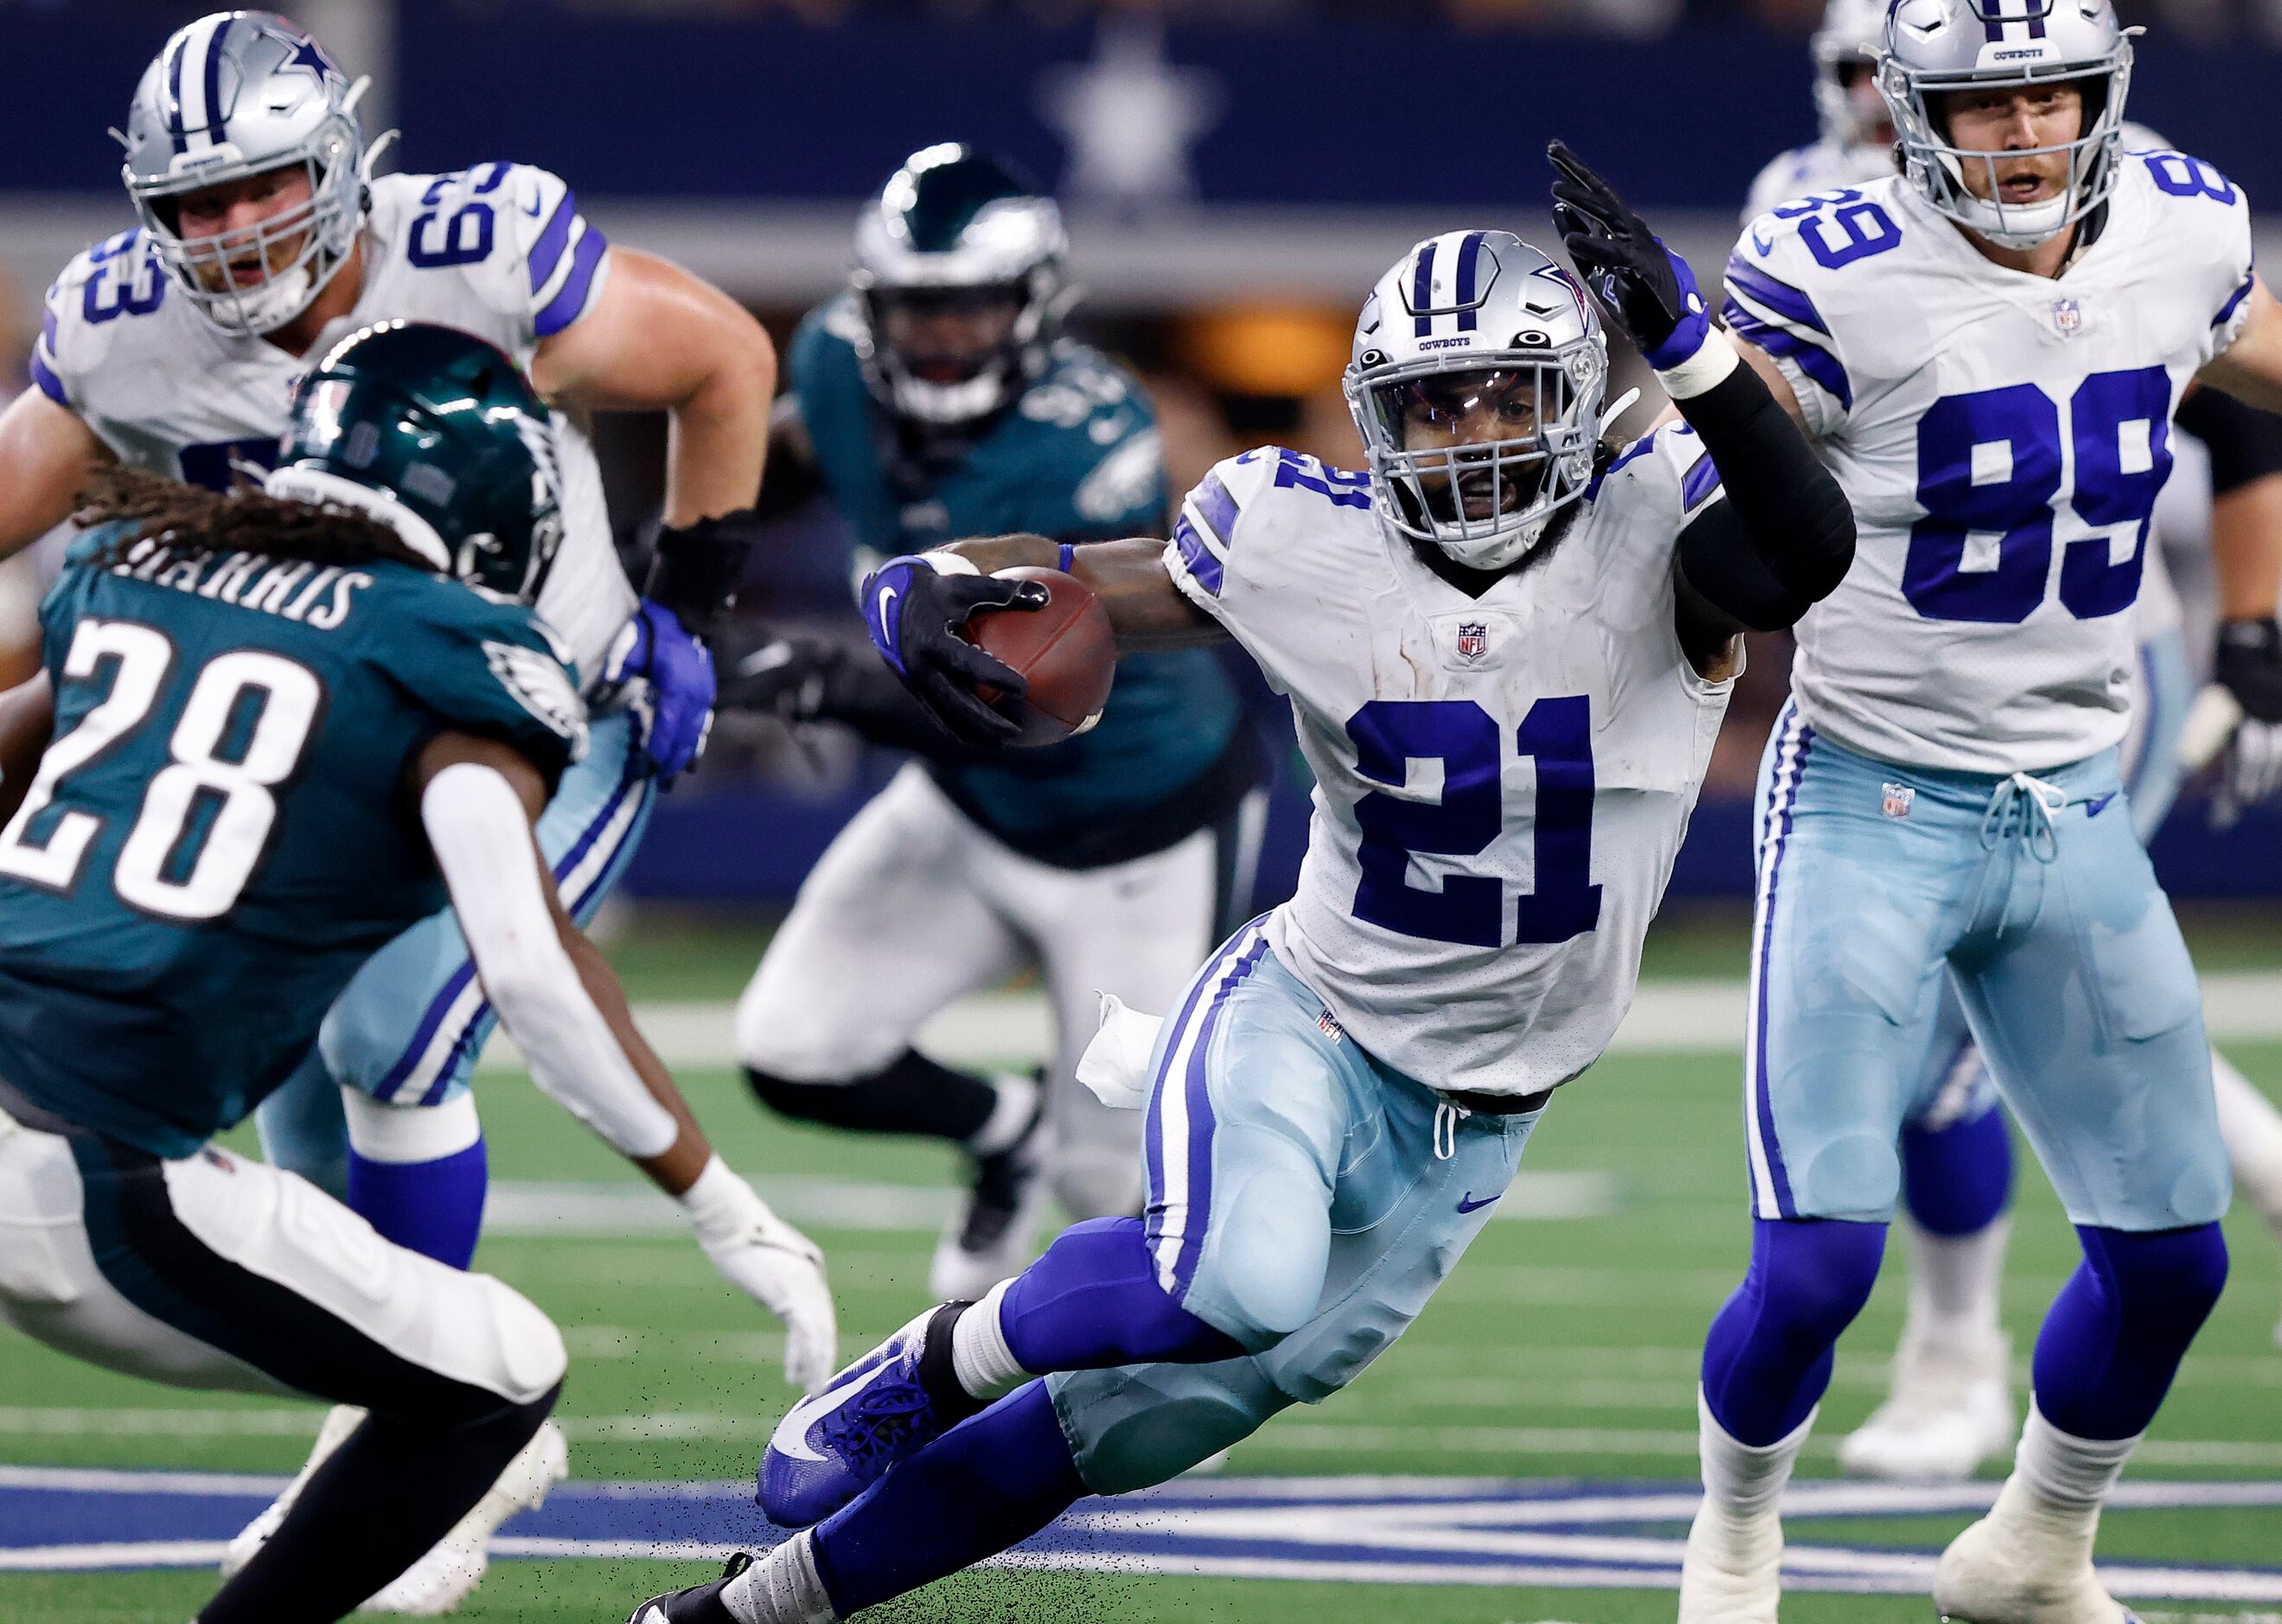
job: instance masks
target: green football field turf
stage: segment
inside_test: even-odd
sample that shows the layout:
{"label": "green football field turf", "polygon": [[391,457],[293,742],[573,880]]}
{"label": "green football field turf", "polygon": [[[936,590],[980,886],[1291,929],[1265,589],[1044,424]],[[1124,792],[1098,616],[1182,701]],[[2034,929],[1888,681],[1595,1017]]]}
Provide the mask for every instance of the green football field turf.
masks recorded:
{"label": "green football field turf", "polygon": [[[1556,1101],[1528,1148],[1525,1177],[1558,1175],[1529,1217],[1494,1222],[1411,1334],[1341,1395],[1282,1417],[1233,1454],[1234,1475],[1387,1474],[1677,1482],[1693,1476],[1695,1359],[1704,1326],[1739,1275],[1747,1243],[1736,1056],[1712,1053],[1612,1056]],[[572,1234],[493,1234],[477,1261],[535,1299],[564,1326],[573,1365],[562,1410],[581,1479],[743,1479],[788,1398],[765,1322],[720,1284],[693,1244],[668,1230],[601,1224]],[[1673,1617],[1671,1592],[996,1572],[970,1576],[870,1616],[904,1620],[1228,1620],[1232,1624],[1321,1624],[1373,1618],[1421,1624],[1617,1624]],[[276,1400],[176,1392],[92,1370],[0,1332],[0,1464],[289,1472],[300,1462],[317,1414]],[[2256,1219],[2240,1212],[2229,1224],[2236,1266],[2227,1295],[2198,1344],[2131,1480],[2282,1479],[2282,1358],[2270,1340],[2282,1304],[2282,1263]],[[950,1159],[930,1147],[853,1141],[764,1121],[726,1070],[687,1072],[682,1082],[725,1153],[767,1192],[835,1178],[869,1185],[941,1184]],[[702,1575],[692,1563],[502,1560],[462,1616],[481,1620],[616,1621],[645,1593]],[[8,1624],[182,1624],[213,1586],[206,1573],[0,1573],[0,1620]],[[517,1076],[488,1075],[479,1086],[497,1179],[628,1187],[635,1176]],[[929,1229],[810,1225],[832,1261],[847,1355],[868,1346],[921,1306]],[[2107,1558],[2282,1567],[2282,1508],[2117,1511],[2102,1529]],[[750,930],[662,931],[653,924],[618,952],[635,998],[722,999],[741,985],[759,937]],[[2005,1308],[2022,1364],[2038,1317],[2074,1263],[2073,1239],[2043,1179],[2024,1159]],[[1830,1475],[1835,1441],[1876,1403],[1902,1307],[1899,1271],[1893,1270],[1848,1339],[1802,1477]],[[1792,1541],[1937,1550],[1969,1513],[1792,1524]],[[1687,921],[1658,939],[1651,967],[1689,976],[1740,973],[1740,921]],[[1807,1596],[1786,1599],[1786,1624],[1930,1620],[1921,1597]],[[2276,963],[2256,929],[2223,921],[2196,934],[2205,960],[2239,968]],[[2156,1603],[2148,1620],[2275,1620],[2282,1604]],[[2229,1053],[2263,1086],[2282,1098],[2282,1045],[2229,1045]]]}

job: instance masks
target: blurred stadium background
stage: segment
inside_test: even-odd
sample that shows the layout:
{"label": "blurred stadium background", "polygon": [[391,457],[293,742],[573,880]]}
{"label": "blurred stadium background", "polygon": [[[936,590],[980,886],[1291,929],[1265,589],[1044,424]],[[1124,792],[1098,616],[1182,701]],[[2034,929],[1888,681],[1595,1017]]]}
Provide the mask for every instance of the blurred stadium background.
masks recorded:
{"label": "blurred stadium background", "polygon": [[[749,303],[778,336],[842,284],[858,203],[915,146],[960,138],[1003,151],[1051,186],[1068,206],[1083,332],[1132,361],[1157,397],[1176,491],[1234,448],[1276,439],[1352,466],[1357,456],[1336,383],[1361,294],[1412,240],[1459,224],[1503,224],[1544,240],[1545,138],[1570,138],[1707,271],[1724,260],[1745,186],[1765,159],[1813,135],[1806,49],[1815,0],[307,0],[287,8],[376,89],[369,128],[401,125],[406,169],[522,159],[558,171],[610,238],[676,257]],[[1335,1477],[1197,1550],[1132,1558],[1222,1575],[1167,1588],[1095,1577],[954,1590],[897,1618],[1460,1620],[1665,1619],[1694,1457],[1693,1351],[1745,1247],[1735,1105],[1751,772],[1784,684],[1785,647],[1758,647],[1649,958],[1642,1018],[1548,1125],[1515,1200],[1416,1335],[1336,1405],[1285,1418],[1237,1452],[1235,1472]],[[679,1500],[597,1487],[569,1493],[514,1550],[568,1562],[509,1564],[481,1591],[471,1617],[614,1620],[666,1570],[603,1566],[649,1540],[733,1541],[755,1516],[735,1487],[783,1401],[771,1347],[622,1166],[514,1078],[502,1053],[482,1095],[499,1178],[483,1259],[568,1326],[575,1368],[565,1410],[582,1478],[726,1480]],[[645,1020],[728,1153],[831,1252],[850,1348],[900,1324],[918,1300],[948,1163],[763,1122],[726,1064],[726,1007],[813,857],[894,764],[840,737],[801,743],[772,723],[725,721],[703,769],[664,802],[626,886],[637,905],[614,950]],[[127,1493],[109,1468],[288,1472],[315,1427],[315,1411],[139,1387],[16,1340],[1,1348],[0,1620],[181,1620],[206,1589],[201,1565],[268,1492],[192,1475]],[[80,246],[131,224],[109,138],[145,60],[197,0],[0,0],[0,53],[26,88],[0,100],[1,382],[19,386],[44,284]],[[2145,1497],[2108,1521],[2119,1559],[2282,1567],[2282,1363],[2270,1343],[2280,1270],[2255,1219],[2236,1220],[2237,1279],[2133,1475]],[[2282,198],[2271,89],[2282,77],[2282,0],[2169,0],[2125,8],[2152,27],[2131,89],[2133,113],[2266,198]],[[2214,989],[2214,1032],[2254,1079],[2282,1087],[2281,815],[2214,835],[2192,789],[2157,845]],[[857,636],[844,536],[820,504],[780,521],[756,553],[744,614]],[[1906,1589],[1967,1514],[1967,1498],[1831,1502],[1843,1526],[1803,1521],[1794,1539],[1845,1544],[1829,1589]],[[2022,1343],[2068,1268],[2072,1239],[2042,1180],[2028,1173],[2006,1318]],[[1901,1303],[1890,1283],[1847,1343],[1810,1472],[1878,1397]],[[1517,1513],[1478,1475],[1663,1482],[1678,1498],[1572,1517]],[[1040,1010],[1018,992],[956,1010],[932,1041],[974,1061],[1035,1056]],[[599,425],[628,542],[655,501],[661,423],[631,416]],[[1417,1538],[1400,1516],[1364,1529],[1324,1507],[1383,1473],[1454,1474]],[[2162,1619],[2277,1620],[2282,1574],[2216,1576]],[[1297,864],[1306,787],[1288,750],[1261,882],[1264,903]],[[1796,1623],[1923,1619],[1924,1601],[1833,1594],[1785,1605]],[[115,1566],[120,1539],[171,1573],[81,1575],[57,1567]],[[1292,1552],[1370,1544],[1353,1573],[1308,1566]],[[2171,538],[2187,595],[2206,573],[2195,537]],[[1307,1576],[1409,1582],[1359,1598]],[[1143,1534],[1094,1523],[1076,1536],[1098,1551]],[[2281,210],[2265,216],[2266,264],[2282,264]],[[1289,731],[1263,692],[1259,725]]]}

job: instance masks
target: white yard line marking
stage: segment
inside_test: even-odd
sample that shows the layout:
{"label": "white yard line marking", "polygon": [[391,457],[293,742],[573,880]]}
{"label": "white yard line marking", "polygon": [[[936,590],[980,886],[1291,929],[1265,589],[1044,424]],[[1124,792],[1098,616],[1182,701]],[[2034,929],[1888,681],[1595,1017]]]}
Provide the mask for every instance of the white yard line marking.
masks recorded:
{"label": "white yard line marking", "polygon": [[[486,1236],[499,1238],[604,1239],[688,1233],[687,1218],[655,1187],[629,1180],[624,1183],[500,1181],[491,1185],[483,1221]],[[935,1235],[959,1206],[959,1193],[950,1188],[812,1177],[762,1175],[754,1181],[772,1207],[790,1223],[833,1230]],[[1620,1207],[1618,1180],[1610,1172],[1523,1169],[1498,1203],[1493,1216],[1504,1221],[1559,1221],[1608,1216]]]}
{"label": "white yard line marking", "polygon": [[[1740,978],[1644,981],[1607,1052],[1614,1055],[1741,1052],[1744,1044],[1747,1007],[1746,982]],[[1037,1063],[1052,1053],[1053,1034],[1048,1001],[1036,990],[985,993],[954,1002],[921,1030],[919,1046],[952,1064]],[[710,1068],[735,1065],[733,1002],[649,1001],[635,1006],[636,1020],[668,1066]],[[2206,1024],[2214,1042],[2282,1040],[2282,971],[2232,971],[2203,975]],[[521,1069],[522,1062],[503,1032],[493,1037],[479,1065],[485,1070]]]}

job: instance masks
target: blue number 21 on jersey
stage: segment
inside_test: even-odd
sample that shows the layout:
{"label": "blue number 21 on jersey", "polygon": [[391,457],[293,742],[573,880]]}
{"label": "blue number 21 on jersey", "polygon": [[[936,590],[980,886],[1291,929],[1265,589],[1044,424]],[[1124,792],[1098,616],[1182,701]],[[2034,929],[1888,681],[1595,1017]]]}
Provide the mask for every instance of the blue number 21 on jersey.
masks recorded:
{"label": "blue number 21 on jersey", "polygon": [[[1919,613],[1930,618],[2013,624],[2025,620],[2045,599],[2063,478],[2063,443],[2073,447],[2073,490],[2065,503],[2092,533],[2066,544],[2060,570],[2060,602],[2076,618],[2094,618],[2121,612],[2136,600],[2154,505],[2173,463],[2169,437],[2172,385],[2164,368],[2092,373],[2076,388],[2064,408],[2036,385],[2027,383],[1940,398],[1924,413],[1918,428],[1918,500],[1928,514],[1913,526],[1902,579],[1903,593]],[[2130,538],[2130,556],[2113,563],[2111,533]]]}
{"label": "blue number 21 on jersey", "polygon": [[1414,937],[1484,947],[1564,942],[1596,928],[1603,889],[1589,881],[1595,791],[1589,698],[1578,695],[1538,699],[1517,730],[1517,752],[1536,762],[1537,787],[1533,820],[1534,889],[1515,900],[1513,936],[1507,935],[1504,887],[1495,876],[1450,874],[1437,891],[1413,887],[1406,875],[1414,853],[1471,858],[1486,850],[1503,831],[1501,729],[1486,711],[1471,700],[1372,701],[1347,723],[1361,773],[1385,784],[1402,786],[1410,759],[1439,760],[1443,770],[1440,802],[1425,803],[1373,790],[1356,803],[1361,874],[1353,910],[1356,918]]}

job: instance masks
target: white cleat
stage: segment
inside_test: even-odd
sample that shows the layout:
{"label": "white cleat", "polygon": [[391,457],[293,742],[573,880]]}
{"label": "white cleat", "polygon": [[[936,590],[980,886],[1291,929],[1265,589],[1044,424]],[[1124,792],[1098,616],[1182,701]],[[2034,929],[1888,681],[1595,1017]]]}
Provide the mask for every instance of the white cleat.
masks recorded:
{"label": "white cleat", "polygon": [[451,1613],[477,1589],[487,1566],[489,1542],[497,1529],[514,1515],[542,1506],[554,1485],[568,1475],[568,1441],[552,1420],[546,1422],[509,1464],[494,1485],[444,1538],[363,1605],[366,1612],[425,1617]]}
{"label": "white cleat", "polygon": [[1688,1535],[1680,1583],[1679,1624],[1776,1624],[1784,1542],[1779,1515],[1774,1511],[1743,1519],[1706,1499],[1698,1510]]}
{"label": "white cleat", "polygon": [[2092,1555],[2099,1512],[2074,1512],[2042,1503],[2015,1478],[2008,1480],[1991,1513],[1956,1536],[1938,1561],[1934,1588],[1936,1608],[1946,1624],[2139,1624],[2136,1616],[2108,1595],[2094,1573]]}
{"label": "white cleat", "polygon": [[2008,1382],[2009,1342],[1999,1335],[1975,1348],[1937,1347],[1925,1339],[1907,1335],[1894,1361],[1890,1395],[1862,1426],[1842,1441],[1837,1455],[1843,1470],[1851,1474],[1888,1480],[1933,1481],[1963,1480],[1985,1461],[2008,1451],[2016,1437],[2017,1418]]}
{"label": "white cleat", "polygon": [[367,1412],[357,1406],[334,1406],[326,1415],[309,1458],[282,1494],[228,1544],[221,1566],[221,1575],[226,1581],[243,1569],[268,1542],[292,1506],[306,1481],[362,1422]]}

